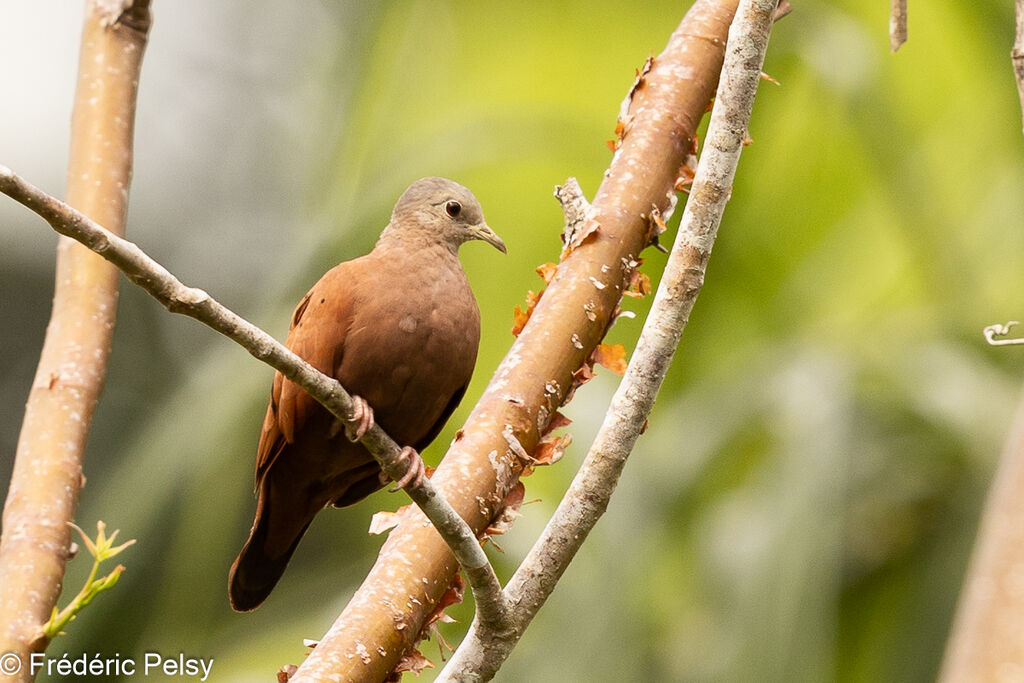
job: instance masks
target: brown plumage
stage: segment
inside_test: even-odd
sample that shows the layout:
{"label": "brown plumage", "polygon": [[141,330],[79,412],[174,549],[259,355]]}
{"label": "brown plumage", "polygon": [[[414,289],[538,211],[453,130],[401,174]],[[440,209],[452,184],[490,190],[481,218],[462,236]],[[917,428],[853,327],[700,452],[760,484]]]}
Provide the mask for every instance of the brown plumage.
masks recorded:
{"label": "brown plumage", "polygon": [[[465,392],[475,364],[480,334],[479,310],[456,253],[465,241],[484,240],[504,252],[505,245],[484,221],[481,207],[469,189],[443,178],[425,178],[413,183],[397,202],[390,221],[370,254],[335,266],[319,280],[296,307],[285,345],[320,371],[335,377],[351,394],[363,398],[372,410],[372,418],[400,445],[422,450],[436,437]],[[262,603],[278,581],[296,547],[315,515],[329,503],[339,508],[359,501],[385,484],[379,466],[361,444],[349,441],[339,421],[296,385],[277,372],[258,447],[256,473],[258,503],[251,535],[231,568],[229,593],[233,609],[247,612]]]}

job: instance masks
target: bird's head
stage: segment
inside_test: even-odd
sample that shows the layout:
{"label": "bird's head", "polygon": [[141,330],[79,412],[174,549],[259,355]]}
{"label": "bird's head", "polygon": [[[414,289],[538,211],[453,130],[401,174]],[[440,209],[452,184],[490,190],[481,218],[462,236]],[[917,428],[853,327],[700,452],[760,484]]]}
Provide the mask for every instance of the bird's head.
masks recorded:
{"label": "bird's head", "polygon": [[469,189],[451,180],[437,177],[427,177],[416,181],[404,192],[395,205],[390,223],[384,234],[393,232],[395,237],[404,238],[409,237],[413,231],[420,233],[426,231],[433,240],[439,239],[456,251],[461,244],[474,240],[481,240],[493,246],[503,253],[507,253],[506,246],[499,236],[486,224],[480,203]]}

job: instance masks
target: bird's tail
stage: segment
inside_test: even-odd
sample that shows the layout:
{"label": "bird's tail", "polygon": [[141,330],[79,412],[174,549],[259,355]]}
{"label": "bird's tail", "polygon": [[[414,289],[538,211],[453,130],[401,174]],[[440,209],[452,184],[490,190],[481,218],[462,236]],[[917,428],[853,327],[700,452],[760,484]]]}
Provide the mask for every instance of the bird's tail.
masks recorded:
{"label": "bird's tail", "polygon": [[248,539],[232,565],[229,575],[229,596],[232,608],[239,612],[251,611],[263,603],[282,576],[292,555],[318,509],[296,516],[296,506],[270,504],[271,481],[264,481],[259,497],[254,523]]}

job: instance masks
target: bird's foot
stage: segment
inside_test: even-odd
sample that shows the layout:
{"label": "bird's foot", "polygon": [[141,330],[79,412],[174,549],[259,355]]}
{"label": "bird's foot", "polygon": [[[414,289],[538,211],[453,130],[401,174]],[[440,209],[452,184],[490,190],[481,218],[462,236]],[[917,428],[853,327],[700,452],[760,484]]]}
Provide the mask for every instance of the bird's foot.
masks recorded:
{"label": "bird's foot", "polygon": [[357,442],[374,426],[374,414],[372,409],[365,399],[357,395],[353,395],[352,398],[354,407],[353,414],[353,419],[357,424],[353,427],[346,426],[345,430],[347,438],[352,442]]}
{"label": "bird's foot", "polygon": [[408,467],[405,474],[395,482],[395,486],[389,489],[389,492],[396,492],[405,487],[411,483],[415,486],[419,486],[422,482],[425,472],[425,464],[422,458],[414,448],[407,446],[402,448],[401,452],[399,455],[399,461],[408,461]]}

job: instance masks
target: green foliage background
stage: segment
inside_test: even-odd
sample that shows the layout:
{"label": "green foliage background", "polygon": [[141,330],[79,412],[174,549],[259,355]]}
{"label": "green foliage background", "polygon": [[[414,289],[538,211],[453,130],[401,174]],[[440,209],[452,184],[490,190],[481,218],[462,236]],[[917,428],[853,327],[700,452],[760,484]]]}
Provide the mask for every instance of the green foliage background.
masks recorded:
{"label": "green foliage background", "polygon": [[[929,681],[938,668],[982,503],[1018,395],[1020,351],[986,347],[981,327],[1018,316],[1024,248],[1021,121],[1009,61],[1013,17],[1010,3],[911,3],[910,42],[895,56],[888,54],[886,3],[805,1],[775,29],[765,68],[782,86],[763,83],[708,277],[656,410],[605,517],[500,675],[504,681]],[[557,257],[561,216],[551,188],[573,174],[591,196],[601,180],[620,102],[644,58],[661,50],[685,8],[666,1],[627,8],[615,2],[497,3],[410,1],[376,4],[307,1],[295,3],[155,3],[156,24],[143,72],[130,235],[172,270],[283,338],[291,306],[326,267],[369,250],[402,188],[424,174],[451,176],[474,190],[510,255],[468,244],[462,257],[483,310],[484,341],[468,398],[426,457],[434,463],[509,346],[512,308],[541,283],[532,268]],[[118,558],[129,567],[116,589],[101,596],[49,650],[140,657],[148,651],[215,658],[212,681],[266,680],[327,628],[371,565],[381,539],[365,534],[371,513],[404,504],[403,495],[378,494],[354,508],[321,514],[268,603],[251,615],[232,614],[226,599],[226,572],[250,525],[252,461],[271,373],[241,351],[187,320],[174,318],[126,283],[106,393],[98,409],[77,523],[90,530],[98,518],[139,543]],[[53,242],[44,225],[7,202],[0,213],[0,484],[6,489],[20,419],[50,306]],[[562,462],[529,478],[524,513],[493,558],[507,579],[553,510],[602,418],[616,379],[604,372],[566,408],[575,442]],[[13,158],[0,160],[58,192],[65,130],[41,119],[2,132]],[[56,3],[42,3],[27,30],[39,55],[78,32]],[[27,84],[3,80],[7,112],[43,112]],[[638,319],[617,324],[611,340],[633,346],[649,301],[627,301]],[[59,52],[57,83],[66,120],[75,61],[73,51]],[[454,644],[473,614],[464,604],[441,632]],[[656,283],[665,257],[650,250],[644,269]],[[77,559],[67,577],[73,593],[89,568]],[[437,662],[437,644],[424,643],[424,652]]]}

